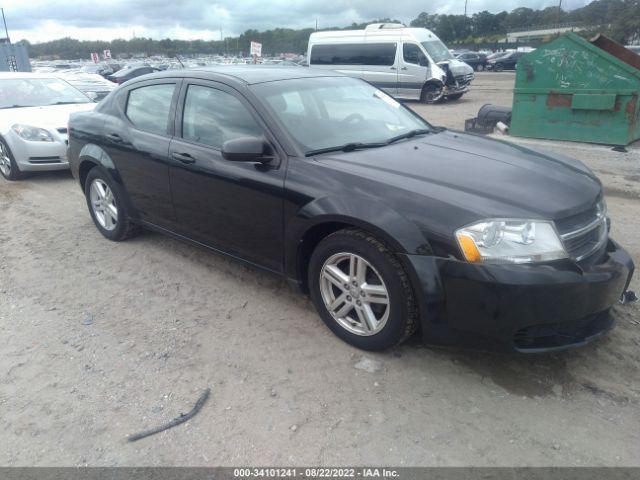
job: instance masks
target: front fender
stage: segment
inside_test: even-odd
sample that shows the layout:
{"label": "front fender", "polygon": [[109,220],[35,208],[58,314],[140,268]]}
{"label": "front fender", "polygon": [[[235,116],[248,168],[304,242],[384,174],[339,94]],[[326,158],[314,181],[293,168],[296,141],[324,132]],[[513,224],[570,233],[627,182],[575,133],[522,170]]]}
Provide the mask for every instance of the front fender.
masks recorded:
{"label": "front fender", "polygon": [[366,198],[335,196],[319,198],[300,208],[295,215],[287,220],[285,226],[285,271],[288,277],[299,279],[301,274],[299,251],[306,235],[310,230],[323,224],[339,223],[356,227],[370,232],[388,245],[395,253],[406,254],[429,255],[433,253],[431,247],[418,226],[384,203]]}

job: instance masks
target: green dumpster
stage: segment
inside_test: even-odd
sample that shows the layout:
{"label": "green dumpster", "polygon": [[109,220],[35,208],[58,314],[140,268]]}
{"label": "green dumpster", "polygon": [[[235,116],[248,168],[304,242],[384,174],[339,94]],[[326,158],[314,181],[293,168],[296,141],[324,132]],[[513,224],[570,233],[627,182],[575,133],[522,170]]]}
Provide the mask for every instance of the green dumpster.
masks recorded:
{"label": "green dumpster", "polygon": [[522,57],[517,64],[516,77],[510,133],[516,136],[621,145],[626,145],[640,138],[640,103],[638,99],[640,92],[640,57],[600,34],[590,42],[572,33],[568,33],[562,37]]}

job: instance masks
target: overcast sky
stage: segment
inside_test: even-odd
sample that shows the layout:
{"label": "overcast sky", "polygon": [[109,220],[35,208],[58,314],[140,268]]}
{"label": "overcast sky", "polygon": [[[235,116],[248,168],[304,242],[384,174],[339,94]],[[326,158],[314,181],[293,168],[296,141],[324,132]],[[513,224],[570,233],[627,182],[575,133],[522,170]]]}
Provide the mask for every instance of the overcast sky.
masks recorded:
{"label": "overcast sky", "polygon": [[[464,14],[464,0],[432,0],[428,1],[400,0],[393,2],[386,0],[124,0],[105,0],[90,2],[67,0],[0,0],[0,6],[4,7],[11,39],[15,41],[27,38],[32,44],[68,36],[84,40],[142,37],[186,39],[220,39],[222,29],[223,36],[235,36],[250,28],[262,30],[278,27],[302,28],[315,26],[316,19],[320,28],[346,25],[378,18],[391,17],[407,23],[421,12],[456,14]],[[468,0],[468,12],[511,10],[521,6],[540,8],[559,4],[557,0]],[[563,8],[571,9],[583,6],[589,0],[563,0]]]}

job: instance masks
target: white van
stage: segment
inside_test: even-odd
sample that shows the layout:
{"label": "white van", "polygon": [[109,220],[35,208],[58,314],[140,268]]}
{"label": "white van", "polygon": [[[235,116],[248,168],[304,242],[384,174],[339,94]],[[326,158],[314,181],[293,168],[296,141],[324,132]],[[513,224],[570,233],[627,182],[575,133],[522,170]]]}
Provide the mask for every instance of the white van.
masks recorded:
{"label": "white van", "polygon": [[423,28],[408,28],[401,24],[379,23],[369,25],[363,30],[354,30],[315,32],[311,34],[308,47],[308,61],[310,67],[335,70],[351,76],[362,78],[397,98],[418,99],[426,103],[433,103],[445,98],[456,100],[466,93],[474,76],[472,68],[463,62],[455,59],[440,39],[432,32]]}

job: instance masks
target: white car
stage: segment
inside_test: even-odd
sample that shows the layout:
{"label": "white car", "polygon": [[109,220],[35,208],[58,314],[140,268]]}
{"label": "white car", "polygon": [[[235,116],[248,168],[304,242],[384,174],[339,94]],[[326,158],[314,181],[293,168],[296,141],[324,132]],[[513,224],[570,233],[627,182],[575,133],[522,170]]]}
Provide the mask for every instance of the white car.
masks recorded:
{"label": "white car", "polygon": [[66,82],[50,74],[18,73],[0,73],[0,172],[7,180],[19,180],[25,172],[33,171],[60,170],[69,168],[66,156],[67,142],[67,125],[70,113],[91,110],[97,105],[86,95]]}

